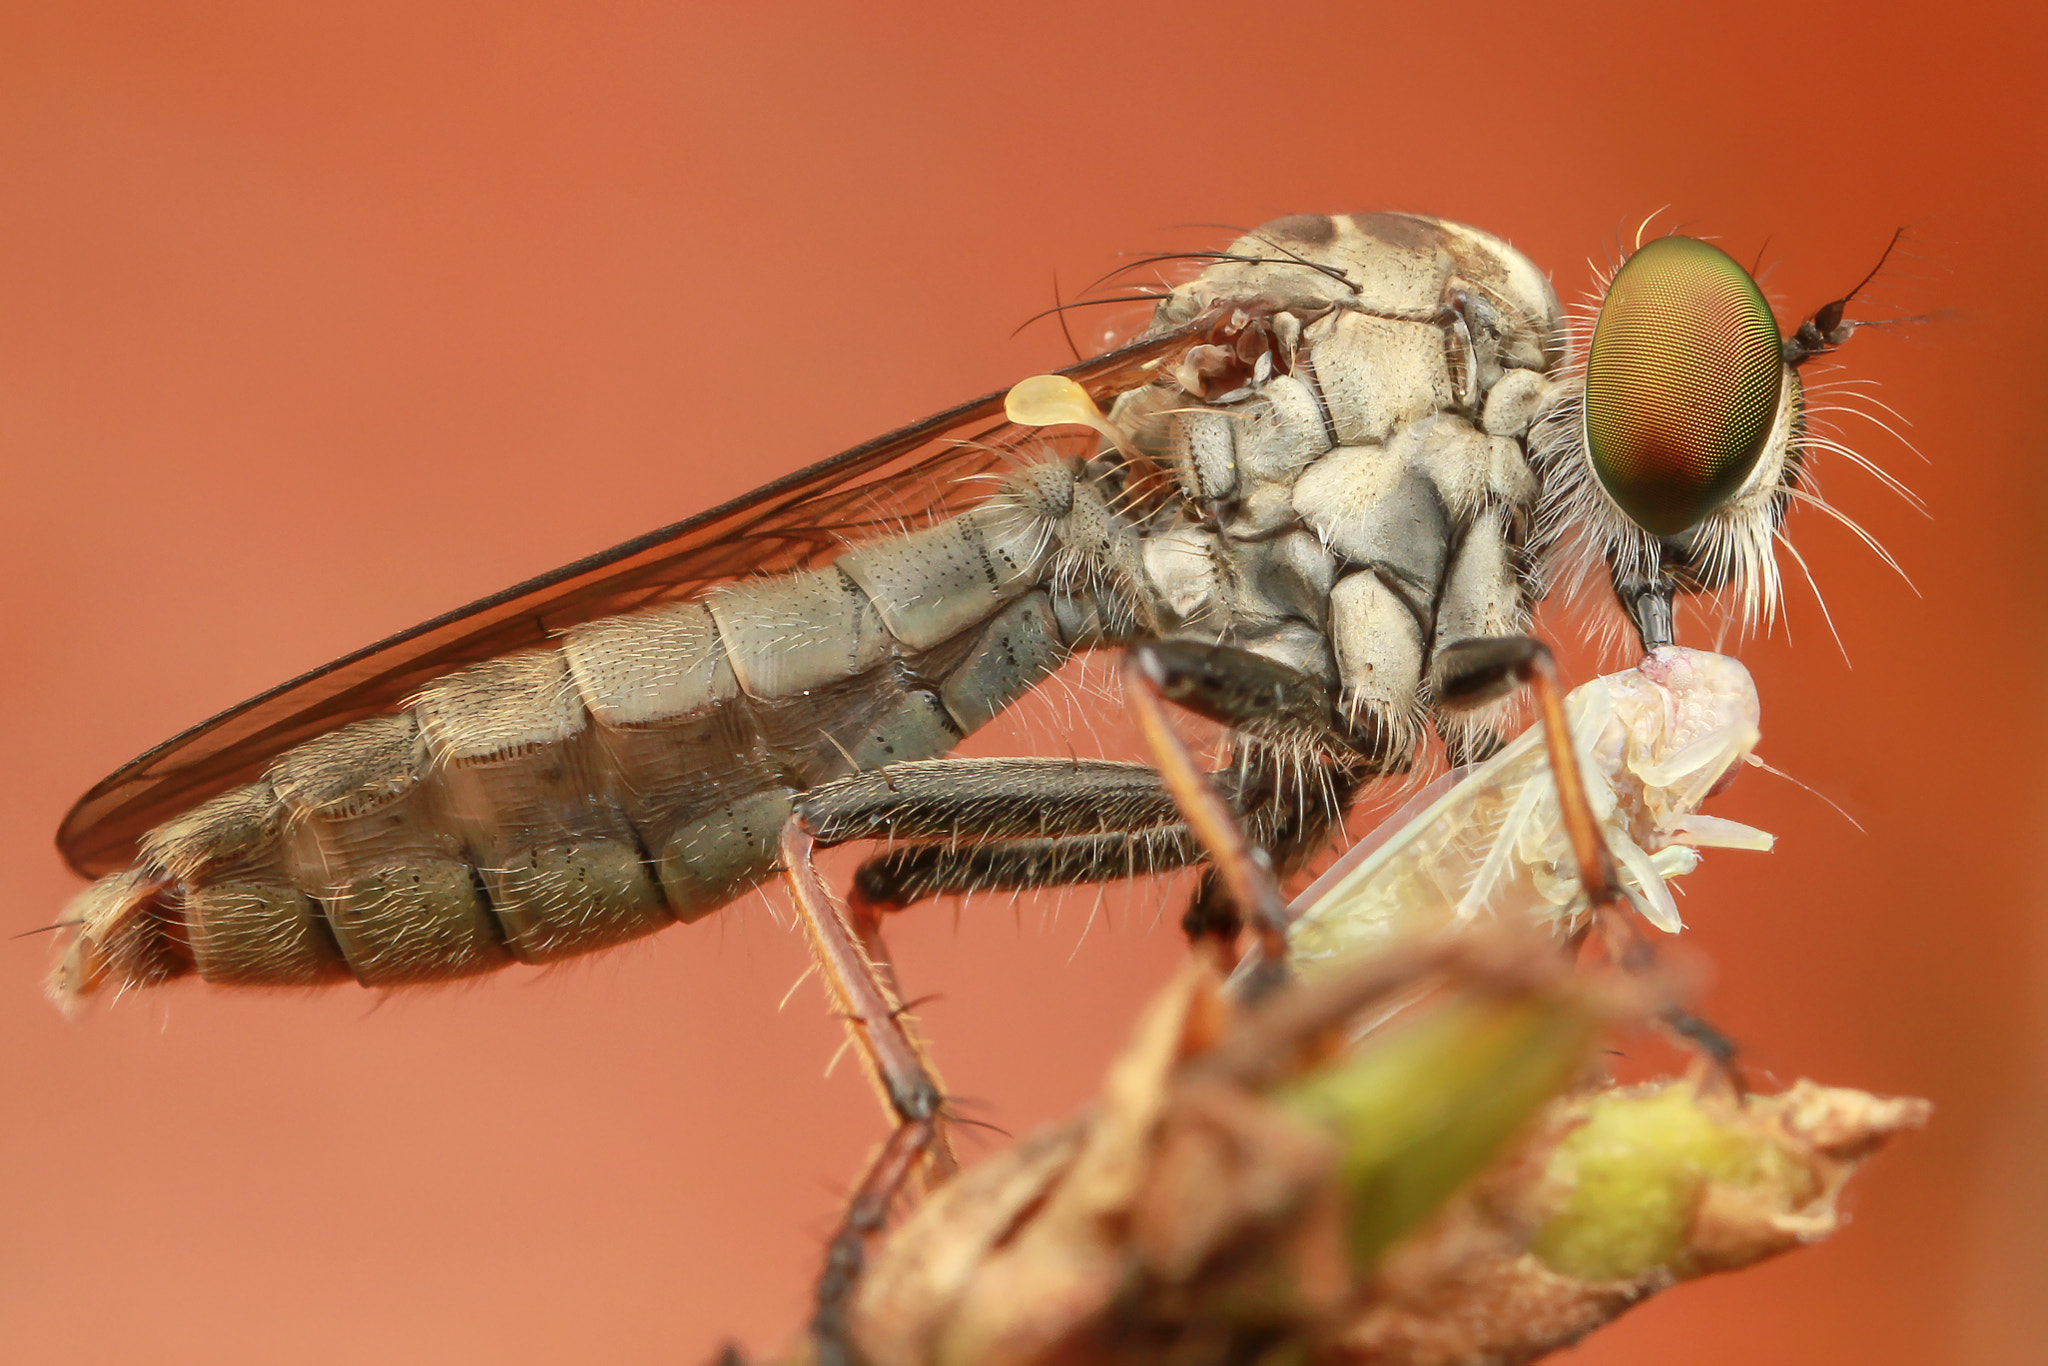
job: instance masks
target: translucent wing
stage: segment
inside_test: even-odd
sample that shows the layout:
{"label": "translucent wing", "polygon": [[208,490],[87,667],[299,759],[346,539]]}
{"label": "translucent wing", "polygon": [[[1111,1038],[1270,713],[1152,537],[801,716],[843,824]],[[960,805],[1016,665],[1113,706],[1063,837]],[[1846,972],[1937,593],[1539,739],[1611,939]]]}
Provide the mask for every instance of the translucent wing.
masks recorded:
{"label": "translucent wing", "polygon": [[[1007,422],[1002,391],[976,399],[812,465],[716,508],[588,557],[440,616],[313,670],[215,716],[143,754],[94,786],[72,808],[58,830],[57,845],[72,869],[99,877],[132,861],[140,835],[228,787],[255,777],[280,751],[339,725],[397,707],[427,681],[470,662],[545,643],[564,629],[589,620],[690,596],[714,582],[744,574],[795,569],[829,559],[849,543],[949,513],[987,495],[973,476],[1012,464],[1023,442],[1047,440],[1040,431]],[[1201,331],[1200,323],[1136,342],[1063,371],[1100,401],[1149,381]]]}
{"label": "translucent wing", "polygon": [[[1485,762],[1455,770],[1427,788],[1347,854],[1298,898],[1299,917],[1290,931],[1290,953],[1302,962],[1349,959],[1401,936],[1434,932],[1482,915],[1509,914],[1541,920],[1557,914],[1556,895],[1571,903],[1578,894],[1571,856],[1540,727],[1531,727]],[[1597,680],[1572,691],[1566,705],[1594,815],[1604,819],[1615,807],[1612,775],[1587,757],[1613,714],[1605,682]]]}

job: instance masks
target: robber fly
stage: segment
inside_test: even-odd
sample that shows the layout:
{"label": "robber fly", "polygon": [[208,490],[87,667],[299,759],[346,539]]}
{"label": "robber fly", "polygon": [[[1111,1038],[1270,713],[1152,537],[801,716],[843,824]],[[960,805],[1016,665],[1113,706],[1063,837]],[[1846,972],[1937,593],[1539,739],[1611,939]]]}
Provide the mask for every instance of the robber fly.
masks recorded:
{"label": "robber fly", "polygon": [[1564,314],[1544,273],[1498,237],[1432,217],[1370,214],[1287,217],[1244,236],[1162,297],[1148,332],[1053,382],[976,400],[777,481],[747,496],[447,614],[281,685],[149,751],[91,789],[64,820],[58,842],[71,867],[98,880],[74,904],[51,990],[63,1002],[194,973],[219,983],[419,983],[580,954],[709,914],[778,867],[778,833],[794,815],[823,841],[889,836],[856,880],[866,904],[893,907],[935,894],[1104,880],[1199,863],[1203,852],[1150,769],[1101,761],[941,758],[1080,650],[1190,640],[1304,683],[1328,702],[1318,715],[1223,709],[1237,733],[1221,785],[1255,841],[1286,871],[1322,847],[1365,782],[1407,765],[1432,726],[1459,762],[1495,748],[1503,713],[1439,708],[1431,667],[1451,645],[1525,632],[1535,603],[1558,576],[1605,579],[1647,648],[1670,643],[1674,596],[1724,590],[1753,615],[1777,593],[1771,545],[1810,452],[1798,366],[1846,340],[1845,299],[1820,310],[1785,341],[1750,274],[1711,244],[1672,236],[1640,246],[1612,278],[1583,363],[1569,362]]}

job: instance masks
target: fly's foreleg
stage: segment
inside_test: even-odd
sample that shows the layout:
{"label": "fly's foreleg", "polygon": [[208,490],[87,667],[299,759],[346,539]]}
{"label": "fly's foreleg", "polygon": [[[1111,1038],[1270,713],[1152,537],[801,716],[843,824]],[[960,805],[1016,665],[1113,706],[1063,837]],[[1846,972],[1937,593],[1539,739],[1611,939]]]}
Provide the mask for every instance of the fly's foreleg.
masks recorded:
{"label": "fly's foreleg", "polygon": [[1452,710],[1476,708],[1492,702],[1518,686],[1528,686],[1536,698],[1548,759],[1558,789],[1560,810],[1583,887],[1597,915],[1627,909],[1627,895],[1588,798],[1564,708],[1564,694],[1552,654],[1543,643],[1526,635],[1464,640],[1438,651],[1432,663],[1433,691],[1438,706]]}
{"label": "fly's foreleg", "polygon": [[[1562,818],[1584,889],[1613,959],[1625,969],[1639,971],[1649,967],[1654,950],[1638,929],[1620,873],[1591,807],[1564,708],[1564,693],[1552,654],[1543,643],[1525,635],[1461,641],[1438,652],[1432,666],[1436,704],[1447,709],[1482,706],[1519,686],[1528,686],[1535,697]],[[1747,1091],[1731,1041],[1704,1019],[1673,1006],[1661,1015],[1666,1028],[1706,1056],[1739,1092]]]}

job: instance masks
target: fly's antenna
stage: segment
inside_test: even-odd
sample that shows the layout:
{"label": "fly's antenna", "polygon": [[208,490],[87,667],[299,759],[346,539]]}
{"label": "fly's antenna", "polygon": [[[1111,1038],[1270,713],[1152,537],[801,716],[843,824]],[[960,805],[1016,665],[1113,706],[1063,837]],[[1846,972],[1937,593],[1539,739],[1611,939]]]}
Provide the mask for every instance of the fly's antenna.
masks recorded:
{"label": "fly's antenna", "polygon": [[1896,228],[1877,261],[1863,279],[1842,299],[1837,301],[1837,305],[1845,305],[1859,295],[1875,278],[1885,265],[1903,237],[1906,230],[1903,225]]}
{"label": "fly's antenna", "polygon": [[[1896,229],[1876,262],[1855,287],[1842,297],[1824,305],[1807,318],[1784,344],[1784,357],[1787,364],[1796,367],[1817,356],[1827,354],[1843,345],[1859,326],[1879,325],[1880,319],[1862,323],[1844,317],[1847,308],[1870,284],[1884,267],[1905,235],[1906,228],[1902,226]],[[1901,322],[1909,319],[1889,319],[1882,322]]]}

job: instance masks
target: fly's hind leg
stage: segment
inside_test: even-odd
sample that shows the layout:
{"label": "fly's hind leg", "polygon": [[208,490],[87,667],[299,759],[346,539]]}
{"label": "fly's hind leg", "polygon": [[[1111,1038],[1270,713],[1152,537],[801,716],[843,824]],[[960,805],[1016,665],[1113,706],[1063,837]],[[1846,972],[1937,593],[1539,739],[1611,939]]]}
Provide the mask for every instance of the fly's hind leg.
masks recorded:
{"label": "fly's hind leg", "polygon": [[[898,764],[822,785],[803,794],[782,834],[781,858],[816,959],[897,1125],[859,1183],[829,1247],[811,1330],[820,1361],[852,1360],[845,1316],[871,1241],[921,1162],[929,1156],[940,1175],[950,1170],[940,1084],[905,1022],[876,921],[878,913],[936,893],[1105,880],[1185,866],[1210,854],[1218,868],[1203,884],[1210,898],[1221,885],[1235,904],[1252,907],[1273,964],[1284,962],[1284,917],[1265,850],[1320,838],[1341,814],[1365,769],[1356,762],[1336,765],[1349,780],[1286,778],[1275,757],[1297,751],[1328,755],[1335,714],[1324,691],[1304,676],[1244,652],[1201,646],[1154,646],[1133,655],[1133,698],[1162,769],[1103,761],[949,759]],[[1221,797],[1165,726],[1162,697],[1232,726],[1238,732],[1238,762],[1220,774]],[[915,840],[865,864],[856,879],[851,922],[833,906],[811,862],[814,846],[871,838]],[[1264,839],[1247,844],[1233,808],[1247,808]]]}
{"label": "fly's hind leg", "polygon": [[934,1182],[947,1178],[958,1168],[944,1129],[944,1094],[938,1078],[906,1023],[906,1015],[891,981],[832,903],[812,862],[813,840],[794,817],[784,827],[780,846],[786,877],[819,970],[843,1016],[868,1073],[882,1095],[897,1127],[874,1157],[850,1198],[828,1248],[817,1288],[811,1331],[819,1363],[853,1363],[857,1358],[847,1337],[847,1310],[862,1273],[870,1240],[883,1228],[896,1201],[922,1166]]}
{"label": "fly's hind leg", "polygon": [[[943,1105],[943,1093],[937,1076],[907,1024],[907,1013],[885,973],[831,901],[812,860],[813,840],[794,817],[783,828],[780,850],[788,883],[816,963],[888,1110],[899,1124],[936,1123]],[[955,1164],[942,1132],[935,1128],[930,1147],[937,1177],[949,1176]]]}
{"label": "fly's hind leg", "polygon": [[[873,1238],[922,1163],[941,1178],[954,1168],[946,1138],[943,1089],[908,1026],[879,930],[878,913],[937,892],[1103,879],[1182,866],[1200,857],[1200,845],[1188,831],[1160,774],[1144,765],[1097,762],[956,759],[905,763],[822,785],[803,795],[782,833],[780,857],[815,960],[896,1126],[853,1192],[829,1246],[817,1289],[811,1336],[821,1363],[856,1360],[847,1336],[847,1312]],[[811,860],[815,846],[868,838],[946,839],[947,843],[917,843],[867,862],[857,877],[848,917],[833,904]]]}
{"label": "fly's hind leg", "polygon": [[[1625,970],[1642,971],[1653,961],[1654,951],[1639,929],[1627,890],[1591,807],[1566,716],[1563,689],[1551,651],[1543,643],[1525,635],[1464,640],[1440,650],[1432,662],[1432,682],[1437,705],[1449,710],[1481,707],[1520,686],[1528,686],[1536,700],[1548,761],[1554,776],[1563,823],[1596,924],[1605,936],[1609,955]],[[1674,1006],[1662,1013],[1663,1024],[1683,1042],[1704,1054],[1740,1094],[1747,1090],[1731,1039],[1703,1019]]]}

